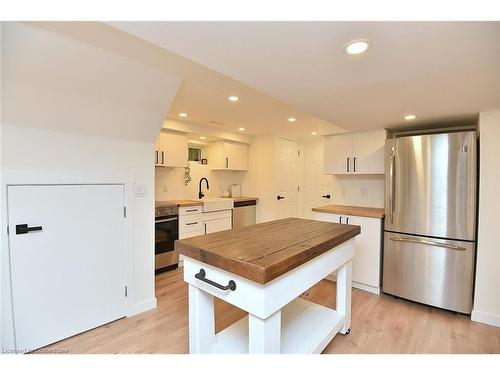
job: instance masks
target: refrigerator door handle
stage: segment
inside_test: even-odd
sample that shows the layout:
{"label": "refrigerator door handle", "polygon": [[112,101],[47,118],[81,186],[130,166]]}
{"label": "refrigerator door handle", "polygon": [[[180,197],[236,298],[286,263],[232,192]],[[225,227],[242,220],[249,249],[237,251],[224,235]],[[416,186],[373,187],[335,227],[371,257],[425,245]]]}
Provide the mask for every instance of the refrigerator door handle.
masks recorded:
{"label": "refrigerator door handle", "polygon": [[406,237],[391,237],[390,240],[392,241],[407,242],[421,244],[429,245],[439,247],[460,251],[464,251],[467,249],[465,248],[460,246],[444,243],[428,240],[418,239]]}
{"label": "refrigerator door handle", "polygon": [[396,156],[395,149],[394,145],[391,149],[391,158],[389,174],[390,178],[389,190],[390,214],[390,219],[391,225],[394,221],[395,205],[395,170]]}

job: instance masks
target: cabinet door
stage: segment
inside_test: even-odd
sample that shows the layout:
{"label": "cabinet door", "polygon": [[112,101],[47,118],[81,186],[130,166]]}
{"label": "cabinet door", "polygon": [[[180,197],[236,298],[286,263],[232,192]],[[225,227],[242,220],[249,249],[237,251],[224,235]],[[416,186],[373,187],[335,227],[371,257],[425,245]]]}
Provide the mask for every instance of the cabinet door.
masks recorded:
{"label": "cabinet door", "polygon": [[155,166],[162,166],[161,163],[161,152],[160,147],[161,149],[160,143],[161,133],[156,140],[155,149]]}
{"label": "cabinet door", "polygon": [[235,170],[248,170],[248,147],[246,144],[242,144],[232,143],[226,142],[224,146],[225,150],[225,157],[227,158],[225,161],[226,169]]}
{"label": "cabinet door", "polygon": [[319,212],[315,212],[314,215],[314,219],[319,221],[323,221],[337,223],[341,223],[341,219],[343,224],[345,221],[346,216],[341,217],[343,216],[336,214],[325,213]]}
{"label": "cabinet door", "polygon": [[160,133],[160,161],[162,164],[162,166],[171,167],[185,167],[187,163],[188,155],[188,148],[187,137],[183,135],[174,134],[166,133]]}
{"label": "cabinet door", "polygon": [[356,254],[353,261],[352,272],[352,278],[354,282],[364,284],[377,289],[380,287],[380,269],[381,247],[381,220],[379,219],[353,216],[349,216],[349,224],[361,226],[361,233],[355,237],[355,244]]}
{"label": "cabinet door", "polygon": [[352,154],[353,146],[353,138],[352,134],[343,134],[329,137],[325,139],[324,154],[324,174],[350,174],[353,170],[353,158]]}
{"label": "cabinet door", "polygon": [[226,217],[228,218],[223,218],[204,222],[205,229],[205,233],[208,234],[231,229],[232,225],[232,222],[231,217]]}
{"label": "cabinet door", "polygon": [[352,172],[360,174],[384,174],[384,161],[385,139],[386,137],[385,130],[378,130],[369,132],[355,133],[353,135],[353,151]]}

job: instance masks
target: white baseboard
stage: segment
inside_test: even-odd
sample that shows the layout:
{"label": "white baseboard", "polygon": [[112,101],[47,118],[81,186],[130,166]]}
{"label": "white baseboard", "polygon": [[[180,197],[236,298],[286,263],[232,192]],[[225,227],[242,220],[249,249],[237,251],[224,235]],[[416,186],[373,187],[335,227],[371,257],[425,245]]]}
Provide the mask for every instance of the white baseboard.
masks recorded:
{"label": "white baseboard", "polygon": [[[352,287],[378,295],[380,294],[380,289],[379,287],[375,287],[368,285],[356,282],[357,281],[352,281]],[[325,279],[329,280],[330,281],[336,282],[336,274],[332,274],[334,273],[328,275]]]}
{"label": "white baseboard", "polygon": [[475,310],[473,310],[471,316],[471,320],[474,321],[498,327],[500,327],[500,315],[497,315],[489,313],[482,312]]}
{"label": "white baseboard", "polygon": [[141,313],[155,308],[157,307],[157,300],[156,298],[152,298],[152,299],[140,302],[130,307],[127,317],[130,317]]}
{"label": "white baseboard", "polygon": [[380,293],[380,288],[360,283],[353,281],[352,284],[353,287],[364,291],[379,295]]}

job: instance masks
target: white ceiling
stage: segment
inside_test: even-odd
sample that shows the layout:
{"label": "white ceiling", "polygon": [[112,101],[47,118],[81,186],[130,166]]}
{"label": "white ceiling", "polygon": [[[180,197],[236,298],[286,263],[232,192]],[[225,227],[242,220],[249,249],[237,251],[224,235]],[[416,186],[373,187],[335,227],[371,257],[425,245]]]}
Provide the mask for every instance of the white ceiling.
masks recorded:
{"label": "white ceiling", "polygon": [[[119,22],[112,25],[231,77],[322,120],[350,130],[363,130],[400,124],[402,115],[416,113],[418,118],[415,122],[473,115],[481,111],[500,107],[500,22]],[[360,56],[347,56],[342,49],[346,43],[357,38],[369,39],[373,45],[368,52]],[[181,103],[174,103],[175,110],[183,110]]]}

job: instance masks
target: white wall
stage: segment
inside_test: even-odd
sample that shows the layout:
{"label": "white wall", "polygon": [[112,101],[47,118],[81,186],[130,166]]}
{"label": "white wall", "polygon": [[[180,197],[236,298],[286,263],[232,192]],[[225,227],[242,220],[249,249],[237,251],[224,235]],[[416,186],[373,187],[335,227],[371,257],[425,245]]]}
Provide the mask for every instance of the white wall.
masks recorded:
{"label": "white wall", "polygon": [[[3,24],[2,43],[2,74],[9,79],[2,82],[2,114],[1,169],[2,174],[1,199],[6,199],[6,176],[21,172],[33,180],[53,176],[53,180],[67,181],[68,176],[85,176],[87,183],[123,176],[123,181],[128,183],[126,189],[133,190],[134,185],[143,185],[147,191],[144,196],[133,197],[128,211],[133,221],[127,232],[132,245],[129,278],[130,315],[155,307],[154,277],[154,143],[180,83],[180,78],[171,76],[165,72],[63,35],[18,23]],[[1,230],[1,271],[2,347],[13,349],[13,321],[10,294],[8,243],[7,231]],[[6,228],[6,209],[4,204],[0,217],[0,228]]]}
{"label": "white wall", "polygon": [[[146,142],[135,142],[110,138],[75,134],[56,131],[13,126],[4,124],[2,141],[2,172],[6,175],[12,172],[30,172],[43,175],[51,173],[55,173],[62,178],[75,173],[88,176],[89,182],[93,181],[93,176],[129,175],[136,185],[145,185],[147,190],[145,197],[135,197],[133,203],[129,209],[133,215],[133,262],[131,266],[133,271],[133,299],[132,314],[155,306],[154,281],[154,165],[153,155],[154,144]],[[5,347],[11,347],[12,339],[12,326],[7,238],[3,235],[2,248],[2,300],[4,335],[2,342]],[[2,199],[6,197],[5,186],[2,187]]]}
{"label": "white wall", "polygon": [[178,89],[180,82],[180,78],[137,61],[37,27],[15,22],[4,24],[3,59],[4,79],[2,88],[3,94],[3,110],[4,122],[10,124],[104,136],[150,142],[155,140]]}
{"label": "white wall", "polygon": [[[2,90],[3,84],[2,66],[3,56],[3,36],[2,32],[3,28],[3,22],[0,22],[0,186],[2,186],[2,172],[1,174],[2,156],[1,148],[2,140],[3,125],[2,106],[2,98],[3,94]],[[3,257],[2,255],[3,251],[3,245],[0,237],[0,305],[3,305],[2,301],[3,301],[2,281]],[[0,347],[2,347],[3,327],[3,310],[4,309],[0,308]],[[4,212],[4,205],[2,197],[0,195],[0,227],[3,227],[3,222],[1,216],[1,212]]]}
{"label": "white wall", "polygon": [[498,236],[500,232],[500,222],[498,218],[500,211],[500,200],[498,196],[500,184],[500,110],[480,113],[479,121],[480,143],[479,203],[478,240],[476,277],[474,301],[472,316],[473,320],[500,327],[500,275],[499,271],[500,261],[500,242]]}
{"label": "white wall", "polygon": [[[206,197],[221,197],[223,190],[229,189],[229,186],[234,183],[241,185],[247,172],[243,171],[211,171],[209,165],[205,165],[195,162],[190,162],[191,172],[191,182],[186,186],[184,183],[184,168],[165,168],[159,167],[155,169],[156,201],[176,199],[198,199],[199,180],[205,176],[209,182],[210,189],[207,190],[204,182],[202,188]],[[242,191],[244,190],[242,185]]]}

